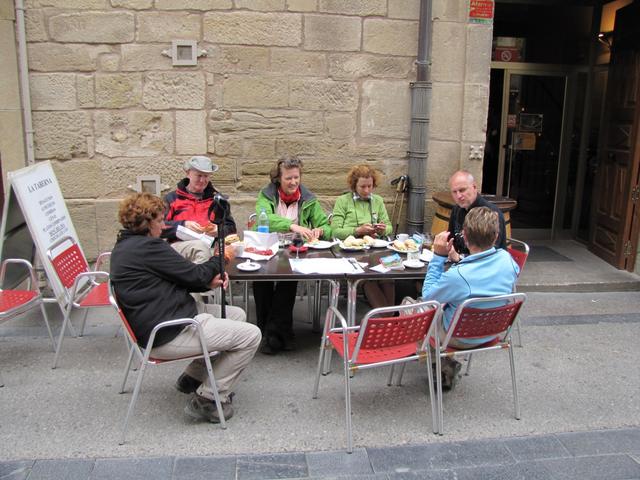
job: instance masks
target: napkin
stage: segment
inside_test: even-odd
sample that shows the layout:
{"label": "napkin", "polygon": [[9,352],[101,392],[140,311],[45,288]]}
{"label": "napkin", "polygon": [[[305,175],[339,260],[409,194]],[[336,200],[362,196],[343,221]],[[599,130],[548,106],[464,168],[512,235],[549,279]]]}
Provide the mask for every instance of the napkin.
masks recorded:
{"label": "napkin", "polygon": [[[278,252],[279,246],[278,236],[277,233],[269,233],[253,231],[244,231],[243,235],[244,241],[244,251],[241,256],[243,258],[249,258],[253,260],[268,260],[274,256]],[[247,251],[248,246],[260,250],[271,250],[272,254],[266,255]]]}

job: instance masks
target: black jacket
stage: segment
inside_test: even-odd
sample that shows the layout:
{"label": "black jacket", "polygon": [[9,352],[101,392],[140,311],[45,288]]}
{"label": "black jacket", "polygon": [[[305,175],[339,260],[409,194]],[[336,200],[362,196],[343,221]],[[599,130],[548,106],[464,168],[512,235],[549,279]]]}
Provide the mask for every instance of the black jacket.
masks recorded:
{"label": "black jacket", "polygon": [[[183,318],[192,318],[198,314],[195,301],[189,292],[208,291],[211,280],[220,272],[220,262],[217,256],[202,264],[195,264],[184,258],[163,240],[144,235],[138,235],[126,230],[121,230],[111,256],[111,280],[118,301],[137,338],[139,345],[146,347],[152,329],[161,321]],[[158,346],[173,340],[184,327],[162,329],[156,337],[154,346]]]}
{"label": "black jacket", "polygon": [[469,251],[464,241],[460,235],[463,229],[464,221],[469,210],[476,207],[487,207],[498,213],[499,223],[499,233],[495,245],[496,248],[507,249],[506,238],[506,229],[504,217],[499,207],[485,199],[479,193],[476,199],[472,205],[467,210],[457,205],[453,206],[450,217],[448,229],[450,233],[450,238],[454,236],[454,248],[458,253],[468,255]]}

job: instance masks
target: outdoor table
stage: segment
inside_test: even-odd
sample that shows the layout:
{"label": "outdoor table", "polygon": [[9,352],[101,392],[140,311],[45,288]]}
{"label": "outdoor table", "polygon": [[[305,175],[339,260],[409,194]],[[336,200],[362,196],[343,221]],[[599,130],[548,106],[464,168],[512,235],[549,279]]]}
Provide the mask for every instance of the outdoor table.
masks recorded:
{"label": "outdoor table", "polygon": [[[350,326],[355,325],[356,315],[356,309],[357,289],[359,284],[364,281],[371,280],[381,280],[385,279],[394,280],[404,280],[402,279],[419,280],[424,279],[429,264],[425,262],[424,266],[420,268],[406,268],[403,270],[391,270],[385,273],[375,271],[368,268],[378,265],[380,258],[395,253],[391,250],[386,248],[373,248],[362,251],[345,251],[336,246],[333,248],[335,257],[348,257],[355,258],[358,262],[367,263],[369,266],[363,267],[364,272],[346,274],[348,299],[347,321]],[[406,260],[406,254],[399,253],[403,260]]]}
{"label": "outdoor table", "polygon": [[[356,297],[358,285],[363,281],[388,279],[393,280],[409,279],[420,280],[425,277],[428,265],[421,268],[406,268],[402,270],[394,270],[384,273],[374,271],[369,268],[379,264],[379,258],[395,253],[387,248],[370,249],[361,251],[344,251],[337,244],[330,249],[320,250],[311,249],[299,254],[299,258],[353,258],[360,262],[367,263],[362,272],[331,274],[305,274],[293,271],[288,259],[295,258],[295,253],[290,252],[287,248],[279,250],[276,255],[267,261],[259,261],[261,269],[249,272],[237,269],[238,264],[247,260],[242,258],[233,258],[227,269],[230,280],[243,282],[256,281],[316,281],[314,289],[313,324],[313,331],[319,331],[320,281],[325,280],[347,280],[347,318],[349,325],[354,325],[356,318]],[[248,304],[248,293],[245,287],[245,308]],[[401,257],[406,260],[406,254],[400,253]]]}

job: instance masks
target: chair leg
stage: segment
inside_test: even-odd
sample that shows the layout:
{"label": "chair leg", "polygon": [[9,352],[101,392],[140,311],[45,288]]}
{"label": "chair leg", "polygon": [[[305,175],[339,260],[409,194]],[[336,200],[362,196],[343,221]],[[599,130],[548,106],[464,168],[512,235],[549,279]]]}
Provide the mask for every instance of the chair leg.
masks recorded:
{"label": "chair leg", "polygon": [[129,372],[131,368],[132,361],[133,359],[135,346],[129,346],[129,353],[127,362],[125,368],[123,378],[121,385],[120,392],[118,393],[125,393],[126,382],[128,377]]}
{"label": "chair leg", "polygon": [[391,386],[392,384],[393,376],[395,369],[395,363],[393,366],[392,364],[389,373],[389,375],[387,381],[387,386]]}
{"label": "chair leg", "polygon": [[50,338],[52,343],[53,348],[54,352],[56,348],[56,343],[54,338],[52,332],[48,318],[46,312],[46,310],[43,303],[42,304],[41,302],[40,307],[46,327]]}
{"label": "chair leg", "polygon": [[0,388],[4,387],[4,384],[2,375],[0,373]]}
{"label": "chair leg", "polygon": [[324,361],[326,349],[326,344],[327,340],[325,335],[323,335],[321,343],[317,368],[312,397],[314,399],[316,399],[318,395],[320,377],[323,372]]}
{"label": "chair leg", "polygon": [[443,435],[444,431],[443,424],[443,409],[442,386],[441,361],[440,355],[438,351],[435,352],[436,358],[436,375],[437,393],[438,415],[438,434]]}
{"label": "chair leg", "polygon": [[205,362],[209,380],[211,384],[219,419],[220,419],[220,425],[222,429],[226,429],[226,419],[225,419],[219,394],[212,368],[210,357],[203,339],[201,338],[201,342],[203,349],[203,354]]}
{"label": "chair leg", "polygon": [[244,308],[245,312],[248,312],[248,282],[244,282],[243,297]]}
{"label": "chair leg", "polygon": [[79,337],[81,337],[84,335],[84,331],[88,314],[88,310],[86,307],[84,310],[82,321],[81,323]]}
{"label": "chair leg", "polygon": [[233,296],[232,287],[232,283],[234,283],[230,281],[228,285],[229,299],[228,305],[234,306]]}
{"label": "chair leg", "polygon": [[57,344],[55,348],[55,352],[54,361],[51,369],[56,369],[58,361],[64,338],[64,334],[68,325],[70,328],[70,314],[72,306],[70,303],[67,308],[64,312],[64,317],[59,336]]}
{"label": "chair leg", "polygon": [[402,363],[400,366],[400,371],[395,384],[397,386],[401,386],[401,384],[404,372],[406,365],[406,363]]}
{"label": "chair leg", "polygon": [[464,375],[467,376],[469,375],[472,358],[472,354],[470,352],[467,358],[467,364]]}
{"label": "chair leg", "polygon": [[520,326],[520,322],[516,321],[515,327],[518,340],[516,345],[515,343],[515,346],[522,347],[522,340]]}
{"label": "chair leg", "polygon": [[345,356],[344,363],[345,391],[346,429],[347,427],[347,453],[352,453],[353,449],[352,429],[351,408],[351,400],[350,396],[351,392],[351,375],[349,369],[349,365],[348,360]]}
{"label": "chair leg", "polygon": [[125,438],[128,425],[131,415],[132,414],[137,400],[144,375],[146,369],[147,363],[145,358],[142,363],[136,382],[131,400],[129,406],[125,419],[123,426],[122,434],[119,443],[122,446],[125,442]]}
{"label": "chair leg", "polygon": [[435,396],[434,382],[433,373],[433,365],[430,351],[430,347],[427,347],[427,371],[430,400],[431,407],[432,423],[432,429],[434,434],[439,434],[439,419],[437,407],[437,400]]}
{"label": "chair leg", "polygon": [[515,365],[513,350],[513,346],[509,344],[509,356],[511,372],[513,393],[514,404],[515,418],[519,420],[520,418],[520,409],[517,388]]}

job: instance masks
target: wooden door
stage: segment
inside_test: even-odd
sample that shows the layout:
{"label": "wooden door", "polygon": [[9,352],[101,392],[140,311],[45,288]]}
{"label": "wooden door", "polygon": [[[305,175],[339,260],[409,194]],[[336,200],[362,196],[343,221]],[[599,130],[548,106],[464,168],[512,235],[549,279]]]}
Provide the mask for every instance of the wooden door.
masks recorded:
{"label": "wooden door", "polygon": [[618,10],[611,54],[605,112],[602,125],[601,147],[593,194],[594,205],[590,249],[606,261],[621,269],[633,270],[634,266],[639,234],[638,219],[640,204],[639,200],[638,175],[640,160],[640,27],[637,21],[640,16],[640,4],[636,3]]}

